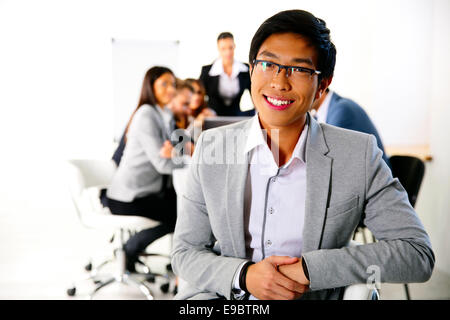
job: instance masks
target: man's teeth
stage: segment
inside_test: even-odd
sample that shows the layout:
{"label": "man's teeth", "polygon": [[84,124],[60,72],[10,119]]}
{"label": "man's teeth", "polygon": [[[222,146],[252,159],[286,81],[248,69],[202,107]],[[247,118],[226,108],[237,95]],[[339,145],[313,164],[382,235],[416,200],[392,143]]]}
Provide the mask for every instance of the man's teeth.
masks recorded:
{"label": "man's teeth", "polygon": [[269,97],[267,97],[267,100],[272,104],[278,106],[290,104],[292,102],[289,100],[280,100]]}

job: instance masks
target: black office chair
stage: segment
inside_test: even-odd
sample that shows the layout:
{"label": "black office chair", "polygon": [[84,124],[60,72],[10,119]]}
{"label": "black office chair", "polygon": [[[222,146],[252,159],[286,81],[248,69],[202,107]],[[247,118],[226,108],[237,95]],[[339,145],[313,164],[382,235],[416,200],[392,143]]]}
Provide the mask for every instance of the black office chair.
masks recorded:
{"label": "black office chair", "polygon": [[[397,177],[400,182],[406,191],[411,205],[414,207],[416,202],[420,187],[424,176],[425,170],[425,166],[424,162],[420,159],[415,157],[409,156],[391,156],[390,159],[392,170],[393,177]],[[410,300],[410,295],[408,285],[404,283],[405,292],[408,300]]]}
{"label": "black office chair", "polygon": [[409,156],[391,156],[390,159],[392,170],[393,176],[398,178],[400,182],[405,189],[408,194],[408,197],[411,204],[414,208],[416,202],[419,191],[424,175],[425,171],[425,167],[424,162],[420,159],[415,157]]}

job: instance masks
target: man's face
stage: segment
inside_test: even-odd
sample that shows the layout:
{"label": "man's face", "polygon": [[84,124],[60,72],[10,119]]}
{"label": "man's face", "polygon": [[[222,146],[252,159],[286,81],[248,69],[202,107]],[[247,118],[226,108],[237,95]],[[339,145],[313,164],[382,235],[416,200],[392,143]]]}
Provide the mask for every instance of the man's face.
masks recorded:
{"label": "man's face", "polygon": [[[286,70],[282,69],[278,74],[273,73],[264,72],[262,68],[254,65],[252,69],[251,86],[251,93],[254,104],[259,113],[260,120],[264,127],[283,127],[302,126],[305,120],[306,113],[310,108],[314,100],[320,96],[320,91],[324,90],[323,83],[319,91],[318,75],[314,74],[299,78],[292,75],[286,78]],[[317,62],[317,54],[315,48],[303,37],[297,34],[291,33],[284,33],[280,34],[274,34],[270,36],[264,41],[259,49],[256,59],[268,61],[284,65],[304,67],[316,70]]]}
{"label": "man's face", "polygon": [[229,63],[233,62],[234,58],[234,54],[235,44],[233,39],[231,38],[223,38],[225,39],[221,39],[217,42],[219,54],[223,61]]}

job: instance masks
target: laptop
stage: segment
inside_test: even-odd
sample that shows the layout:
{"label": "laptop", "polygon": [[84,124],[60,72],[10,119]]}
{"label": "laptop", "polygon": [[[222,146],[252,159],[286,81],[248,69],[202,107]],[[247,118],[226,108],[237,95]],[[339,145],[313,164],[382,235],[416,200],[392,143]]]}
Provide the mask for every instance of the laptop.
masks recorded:
{"label": "laptop", "polygon": [[202,130],[205,130],[214,128],[246,120],[253,118],[249,116],[217,116],[215,117],[205,118],[204,121],[203,125]]}

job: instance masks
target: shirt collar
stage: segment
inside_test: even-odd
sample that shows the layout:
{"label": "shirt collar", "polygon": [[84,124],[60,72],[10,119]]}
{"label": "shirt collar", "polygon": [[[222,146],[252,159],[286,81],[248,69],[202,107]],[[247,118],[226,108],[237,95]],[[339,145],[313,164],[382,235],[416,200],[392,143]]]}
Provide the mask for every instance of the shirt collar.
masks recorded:
{"label": "shirt collar", "polygon": [[[223,63],[221,58],[218,58],[213,64],[208,74],[211,76],[217,76],[225,74],[223,67]],[[244,64],[238,61],[234,60],[232,68],[232,73],[230,77],[230,78],[234,78],[237,77],[240,72],[246,72],[250,69]]]}
{"label": "shirt collar", "polygon": [[329,106],[333,93],[333,91],[329,90],[329,91],[327,94],[327,95],[317,111],[316,115],[317,119],[318,122],[322,123],[326,123]]}
{"label": "shirt collar", "polygon": [[[252,118],[248,136],[244,150],[245,154],[249,153],[251,151],[260,145],[264,145],[268,147],[265,139],[263,133],[259,120],[258,112],[253,118]],[[301,134],[292,154],[291,159],[282,167],[287,167],[291,162],[293,158],[297,158],[306,164],[306,158],[305,154],[306,150],[306,143],[307,135],[309,127],[309,117],[306,117],[306,122]]]}

